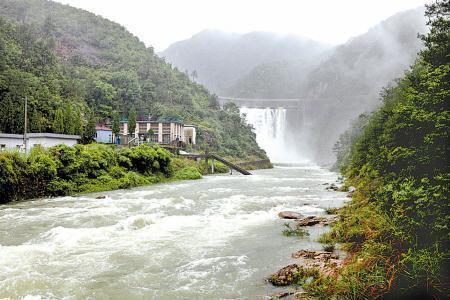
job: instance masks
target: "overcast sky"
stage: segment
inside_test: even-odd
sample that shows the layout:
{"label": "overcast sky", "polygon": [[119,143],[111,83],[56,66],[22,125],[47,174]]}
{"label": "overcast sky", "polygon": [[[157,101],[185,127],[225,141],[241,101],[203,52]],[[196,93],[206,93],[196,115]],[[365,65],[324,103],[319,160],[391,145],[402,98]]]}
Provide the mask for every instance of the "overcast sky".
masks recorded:
{"label": "overcast sky", "polygon": [[294,34],[331,44],[337,44],[342,43],[352,37],[365,32],[371,27],[399,11],[417,7],[431,1],[423,0],[125,0],[58,0],[56,1],[87,10],[124,25],[128,30],[137,36],[149,46],[155,47],[156,51],[161,51],[174,42],[191,37],[195,33],[205,29],[216,29],[228,32],[244,33],[252,31],[267,31],[285,34]]}

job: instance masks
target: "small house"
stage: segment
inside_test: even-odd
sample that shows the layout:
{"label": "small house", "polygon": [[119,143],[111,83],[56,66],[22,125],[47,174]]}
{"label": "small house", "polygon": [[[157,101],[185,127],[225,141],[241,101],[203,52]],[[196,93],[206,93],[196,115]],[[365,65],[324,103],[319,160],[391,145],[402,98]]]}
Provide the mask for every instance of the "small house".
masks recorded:
{"label": "small house", "polygon": [[[26,143],[27,147],[26,152],[30,151],[33,147],[37,146],[41,146],[46,148],[62,144],[69,146],[72,146],[78,143],[82,136],[76,135],[70,135],[50,133],[28,133]],[[23,150],[24,144],[24,135],[20,134],[10,134],[0,133],[0,151],[10,149],[14,149]]]}
{"label": "small house", "polygon": [[94,139],[99,143],[113,143],[113,136],[112,129],[104,125],[97,125],[95,129],[96,129],[96,131]]}

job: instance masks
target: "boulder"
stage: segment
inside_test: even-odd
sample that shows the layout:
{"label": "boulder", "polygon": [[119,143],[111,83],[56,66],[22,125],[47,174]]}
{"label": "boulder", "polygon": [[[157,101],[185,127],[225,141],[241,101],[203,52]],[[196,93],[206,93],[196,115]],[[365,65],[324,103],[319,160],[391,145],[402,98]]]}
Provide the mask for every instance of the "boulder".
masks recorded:
{"label": "boulder", "polygon": [[350,193],[354,193],[356,189],[354,186],[350,186],[348,189],[349,194]]}
{"label": "boulder", "polygon": [[104,195],[100,195],[95,198],[96,199],[104,199],[107,197]]}
{"label": "boulder", "polygon": [[329,276],[337,274],[338,269],[342,267],[344,261],[338,257],[339,255],[326,251],[315,251],[301,250],[292,254],[292,257],[300,260],[302,266],[307,270],[315,269],[321,274],[325,276]]}
{"label": "boulder", "polygon": [[300,219],[304,217],[305,216],[301,214],[296,212],[290,211],[281,211],[283,212],[279,212],[278,215],[280,218],[287,219]]}
{"label": "boulder", "polygon": [[338,188],[340,187],[336,186],[333,182],[330,186],[326,187],[326,190],[330,190],[337,191],[340,189]]}
{"label": "boulder", "polygon": [[300,272],[300,266],[296,264],[292,264],[285,267],[284,267],[274,274],[271,275],[267,280],[275,286],[286,286],[291,284],[294,283],[294,282],[296,278],[296,274]]}

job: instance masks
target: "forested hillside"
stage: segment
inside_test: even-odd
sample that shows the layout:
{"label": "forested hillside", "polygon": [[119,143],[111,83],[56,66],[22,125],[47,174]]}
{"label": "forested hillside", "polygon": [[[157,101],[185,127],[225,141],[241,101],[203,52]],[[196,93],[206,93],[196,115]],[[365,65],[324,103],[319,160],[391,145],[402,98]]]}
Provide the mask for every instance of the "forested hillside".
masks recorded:
{"label": "forested hillside", "polygon": [[0,53],[3,58],[0,64],[0,132],[23,132],[23,97],[28,96],[31,118],[30,131],[82,133],[89,122],[109,120],[117,113],[125,119],[133,108],[137,110],[140,117],[150,116],[154,119],[174,119],[198,125],[200,145],[227,155],[245,157],[253,156],[266,157],[257,145],[253,134],[233,107],[222,110],[217,106],[216,98],[201,85],[194,82],[186,75],[155,55],[152,48],[148,48],[122,26],[88,12],[45,0],[0,0]]}
{"label": "forested hillside", "polygon": [[[272,63],[283,64],[283,62],[298,61],[306,62],[316,60],[318,56],[327,50],[329,46],[310,40],[294,36],[285,36],[264,32],[253,32],[246,34],[230,34],[213,30],[205,30],[195,35],[189,39],[172,44],[169,48],[162,52],[160,56],[165,57],[181,70],[187,70],[191,75],[194,71],[198,81],[204,84],[213,91],[221,95],[235,95],[233,87],[236,84],[256,67]],[[250,88],[253,91],[260,87],[260,81]],[[271,79],[274,74],[267,74]]]}
{"label": "forested hillside", "polygon": [[440,1],[428,6],[426,14],[429,18],[430,32],[422,37],[425,47],[414,66],[393,86],[383,90],[381,107],[369,116],[362,116],[347,133],[341,137],[337,146],[339,160],[338,165],[347,177],[347,186],[352,185],[356,187],[352,202],[341,211],[341,218],[326,239],[342,243],[351,254],[347,264],[336,277],[324,279],[311,288],[312,292],[327,298],[332,294],[355,298],[424,299],[447,299],[450,289],[449,258],[449,185],[450,175],[448,155],[449,151],[450,113],[449,109],[450,89],[450,9],[447,1]]}

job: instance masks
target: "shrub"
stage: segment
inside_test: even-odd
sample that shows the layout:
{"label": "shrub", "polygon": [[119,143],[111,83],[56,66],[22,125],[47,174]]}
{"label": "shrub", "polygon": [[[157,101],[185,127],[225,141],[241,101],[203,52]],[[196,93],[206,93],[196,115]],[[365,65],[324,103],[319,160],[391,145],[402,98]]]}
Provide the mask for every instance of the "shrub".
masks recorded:
{"label": "shrub", "polygon": [[109,171],[110,176],[113,178],[118,179],[124,177],[126,174],[126,169],[120,166],[112,166]]}
{"label": "shrub", "polygon": [[176,172],[175,173],[174,178],[182,180],[195,179],[201,179],[202,177],[201,173],[199,172],[197,168],[193,167],[186,167]]}
{"label": "shrub", "polygon": [[26,167],[26,162],[23,156],[18,153],[19,152],[13,151],[15,152],[0,152],[0,203],[4,203],[15,200],[19,195],[20,190],[23,185],[22,180],[23,180]]}

